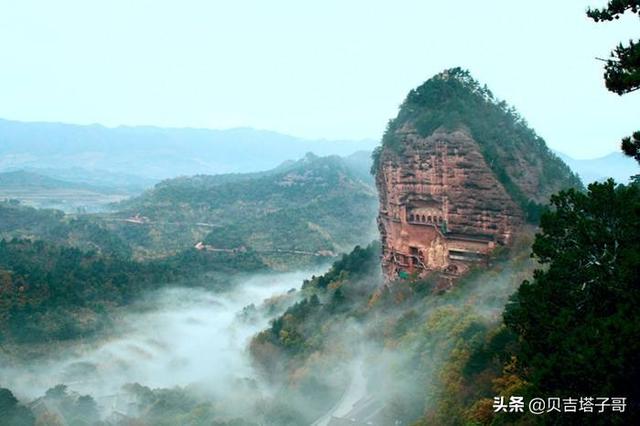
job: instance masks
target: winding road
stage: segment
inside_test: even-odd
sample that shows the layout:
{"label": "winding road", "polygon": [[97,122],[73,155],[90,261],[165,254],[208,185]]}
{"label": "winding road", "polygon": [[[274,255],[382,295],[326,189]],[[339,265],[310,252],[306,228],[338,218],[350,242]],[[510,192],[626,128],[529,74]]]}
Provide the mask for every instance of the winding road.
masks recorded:
{"label": "winding road", "polygon": [[381,408],[379,403],[367,394],[367,381],[364,375],[364,360],[361,355],[353,361],[351,369],[352,373],[350,382],[348,386],[341,397],[331,409],[320,418],[314,422],[311,426],[330,426],[351,425],[355,426],[362,425],[375,425],[379,424],[374,419]]}

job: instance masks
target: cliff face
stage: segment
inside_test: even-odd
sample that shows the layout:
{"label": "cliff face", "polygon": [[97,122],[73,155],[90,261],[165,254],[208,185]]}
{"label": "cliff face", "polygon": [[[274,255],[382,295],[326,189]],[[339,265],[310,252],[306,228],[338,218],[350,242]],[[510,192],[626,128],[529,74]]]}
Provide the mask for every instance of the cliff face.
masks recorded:
{"label": "cliff face", "polygon": [[387,277],[392,279],[403,272],[425,274],[433,270],[439,270],[454,275],[464,272],[470,263],[480,260],[498,244],[508,244],[515,229],[523,223],[523,210],[517,206],[497,179],[481,154],[477,143],[464,131],[438,131],[426,138],[420,136],[408,126],[398,132],[408,145],[402,156],[386,150],[380,159],[376,180],[380,199],[379,225],[383,246],[383,268]]}
{"label": "cliff face", "polygon": [[[376,153],[374,168],[380,203],[378,222],[383,247],[382,268],[388,280],[414,273],[422,277],[436,271],[450,280],[463,273],[474,263],[483,261],[496,246],[509,244],[513,236],[537,207],[538,203],[560,188],[581,185],[568,169],[546,149],[544,142],[522,123],[512,110],[497,102],[463,71],[453,70],[439,75],[411,93],[401,107],[398,117],[390,123],[382,145]],[[545,169],[560,177],[554,180],[545,175]],[[513,126],[514,132],[494,130]]]}

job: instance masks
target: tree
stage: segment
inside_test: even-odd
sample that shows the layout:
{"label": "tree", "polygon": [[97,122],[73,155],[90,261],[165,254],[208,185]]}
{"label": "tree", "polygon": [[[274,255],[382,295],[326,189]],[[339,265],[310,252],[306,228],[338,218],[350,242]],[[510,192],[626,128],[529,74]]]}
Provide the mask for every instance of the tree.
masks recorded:
{"label": "tree", "polygon": [[636,131],[632,136],[623,138],[621,146],[622,149],[625,154],[634,158],[638,162],[640,163],[640,131]]}
{"label": "tree", "polygon": [[67,395],[67,386],[63,384],[59,384],[49,389],[44,393],[47,398],[58,399],[62,399],[69,395]]}
{"label": "tree", "polygon": [[18,401],[10,390],[4,388],[0,388],[0,417],[6,417],[9,413],[13,411],[17,405]]}
{"label": "tree", "polygon": [[99,418],[97,403],[95,401],[90,395],[85,395],[79,397],[76,402],[76,411],[79,416],[84,419],[91,420],[95,420]]}
{"label": "tree", "polygon": [[0,388],[0,424],[10,426],[33,426],[35,422],[35,419],[31,411],[26,407],[19,405],[18,401],[9,389]]}
{"label": "tree", "polygon": [[536,396],[574,397],[580,395],[623,396],[634,402],[628,406],[627,415],[637,420],[640,415],[640,330],[640,230],[640,185],[616,185],[610,180],[604,183],[591,183],[587,193],[570,190],[554,195],[551,200],[553,209],[542,215],[541,233],[537,235],[533,247],[533,254],[545,268],[535,272],[533,282],[525,281],[503,311],[506,326],[518,336],[519,348],[518,358],[521,375],[531,385]]}
{"label": "tree", "polygon": [[[619,44],[611,53],[611,57],[606,61],[604,78],[606,86],[609,90],[620,95],[632,92],[640,89],[640,42],[631,40],[628,45]],[[588,9],[587,15],[596,22],[617,20],[629,10],[640,17],[640,0],[610,0],[605,8],[599,9]],[[640,163],[640,131],[636,131],[632,136],[623,138],[621,148],[626,155],[633,157]]]}

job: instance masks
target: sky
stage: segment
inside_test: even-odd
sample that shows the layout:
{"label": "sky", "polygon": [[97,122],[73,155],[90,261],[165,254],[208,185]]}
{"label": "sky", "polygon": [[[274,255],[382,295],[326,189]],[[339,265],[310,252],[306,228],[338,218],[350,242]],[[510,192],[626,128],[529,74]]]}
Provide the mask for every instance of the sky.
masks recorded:
{"label": "sky", "polygon": [[604,0],[544,0],[534,1],[492,0],[396,0],[392,1],[360,0],[236,0],[232,1],[62,0],[0,0],[0,118],[28,121],[51,121],[86,124],[222,128],[255,127],[313,139],[379,139],[408,91],[444,69],[457,66],[468,69],[498,97],[515,106],[550,147],[578,158],[591,158],[618,150],[620,138],[640,129],[640,91],[620,97],[605,90],[601,62],[594,58],[607,56],[617,42],[640,38],[640,19],[631,15],[613,23],[595,23],[584,16],[587,6],[603,6]]}

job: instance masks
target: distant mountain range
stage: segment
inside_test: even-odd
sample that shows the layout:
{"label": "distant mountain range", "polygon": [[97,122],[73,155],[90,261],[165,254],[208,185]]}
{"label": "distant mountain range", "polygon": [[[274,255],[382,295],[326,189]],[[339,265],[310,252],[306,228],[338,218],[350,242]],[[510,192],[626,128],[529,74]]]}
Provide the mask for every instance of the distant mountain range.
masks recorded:
{"label": "distant mountain range", "polygon": [[[344,161],[360,163],[360,169],[365,172],[371,163],[370,152],[379,143],[374,140],[312,140],[294,137],[270,131],[245,128],[222,130],[183,128],[163,128],[146,126],[109,128],[99,125],[77,125],[57,123],[23,122],[0,119],[0,172],[25,171],[70,183],[85,184],[94,188],[105,187],[128,193],[139,193],[163,179],[201,174],[247,173],[273,169],[284,162],[299,159],[309,152],[320,156],[333,155],[348,156]],[[625,183],[631,175],[640,173],[640,167],[631,159],[617,152],[597,159],[578,160],[559,152],[555,152],[585,183],[610,177]]]}
{"label": "distant mountain range", "polygon": [[576,173],[578,174],[585,185],[594,181],[601,181],[611,177],[617,182],[623,183],[627,183],[630,177],[634,175],[640,174],[640,167],[635,160],[619,152],[614,152],[602,157],[591,159],[575,159],[558,151],[554,152]]}
{"label": "distant mountain range", "polygon": [[15,170],[17,171],[0,172],[0,189],[4,190],[13,189],[24,189],[43,190],[58,189],[81,190],[86,190],[98,192],[110,192],[103,186],[64,180],[59,179],[39,173],[26,170]]}
{"label": "distant mountain range", "polygon": [[158,180],[183,175],[251,172],[272,169],[286,160],[299,159],[309,151],[321,156],[330,155],[348,155],[361,150],[371,150],[377,143],[373,140],[311,140],[294,137],[270,131],[242,128],[219,130],[186,128],[132,127],[109,128],[99,125],[74,125],[68,124],[12,121],[0,119],[0,171],[24,169],[49,169],[48,176],[53,171],[76,169],[73,181],[85,174],[90,175],[97,171],[114,176],[127,175],[130,182],[135,177]]}

